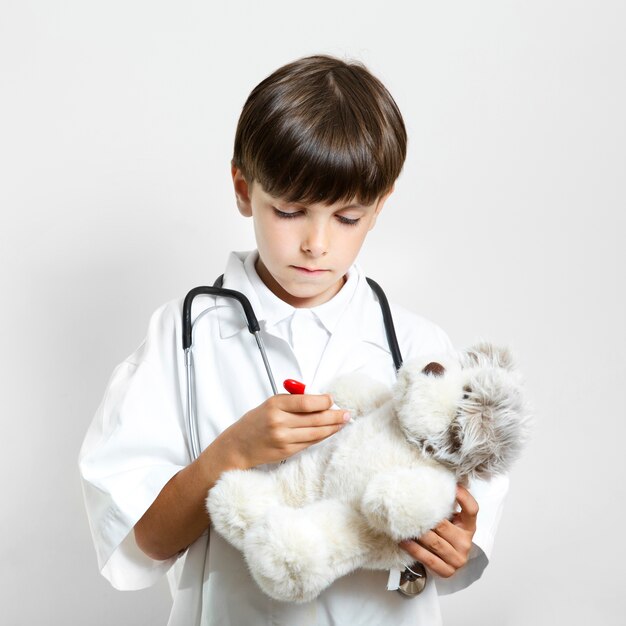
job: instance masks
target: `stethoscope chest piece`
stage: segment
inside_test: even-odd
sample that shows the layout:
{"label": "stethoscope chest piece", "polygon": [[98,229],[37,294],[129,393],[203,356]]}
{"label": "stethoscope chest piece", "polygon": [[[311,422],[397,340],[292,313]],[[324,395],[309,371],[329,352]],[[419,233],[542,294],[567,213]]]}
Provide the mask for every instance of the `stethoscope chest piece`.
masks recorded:
{"label": "stethoscope chest piece", "polygon": [[401,574],[399,586],[397,590],[401,595],[408,597],[413,597],[418,595],[425,589],[427,578],[426,570],[422,564],[418,562],[414,562],[411,566],[406,568]]}

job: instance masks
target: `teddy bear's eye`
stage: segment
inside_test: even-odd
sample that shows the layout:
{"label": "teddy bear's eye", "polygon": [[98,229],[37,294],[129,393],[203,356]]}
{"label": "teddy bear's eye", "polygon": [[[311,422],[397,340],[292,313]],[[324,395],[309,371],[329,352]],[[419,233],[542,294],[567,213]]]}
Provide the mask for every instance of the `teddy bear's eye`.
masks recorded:
{"label": "teddy bear's eye", "polygon": [[449,436],[450,448],[453,453],[458,452],[461,448],[463,443],[461,430],[458,424],[454,424],[450,429]]}

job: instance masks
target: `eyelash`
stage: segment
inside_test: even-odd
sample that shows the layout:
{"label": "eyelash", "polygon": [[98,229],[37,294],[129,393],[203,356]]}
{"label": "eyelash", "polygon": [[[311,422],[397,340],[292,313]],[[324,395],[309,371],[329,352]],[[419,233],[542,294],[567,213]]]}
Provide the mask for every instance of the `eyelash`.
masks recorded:
{"label": "eyelash", "polygon": [[[292,212],[284,212],[274,207],[274,211],[276,215],[280,218],[285,219],[293,219],[298,217],[301,213],[300,211]],[[339,215],[335,216],[341,224],[349,226],[356,226],[361,218],[349,218]]]}

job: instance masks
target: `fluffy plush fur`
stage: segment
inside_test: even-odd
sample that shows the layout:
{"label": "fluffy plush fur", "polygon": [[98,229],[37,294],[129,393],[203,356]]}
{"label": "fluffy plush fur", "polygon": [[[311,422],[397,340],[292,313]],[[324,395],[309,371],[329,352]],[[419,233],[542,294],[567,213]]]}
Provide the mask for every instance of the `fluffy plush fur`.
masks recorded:
{"label": "fluffy plush fur", "polygon": [[332,390],[336,404],[350,409],[357,419],[321,445],[310,448],[270,471],[253,470],[225,472],[208,494],[207,507],[216,530],[243,553],[253,577],[268,596],[284,601],[305,602],[313,599],[336,579],[358,568],[379,569],[404,568],[410,557],[397,545],[400,540],[420,536],[454,513],[456,484],[474,477],[487,479],[508,469],[519,453],[527,434],[528,414],[522,395],[521,381],[508,351],[485,343],[469,349],[448,362],[412,361],[403,366],[391,391],[353,376],[339,380]]}

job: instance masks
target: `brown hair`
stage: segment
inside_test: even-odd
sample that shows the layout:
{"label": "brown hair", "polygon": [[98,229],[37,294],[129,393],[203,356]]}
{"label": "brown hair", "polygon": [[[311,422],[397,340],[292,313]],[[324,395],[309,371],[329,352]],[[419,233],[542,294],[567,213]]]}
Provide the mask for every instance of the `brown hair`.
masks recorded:
{"label": "brown hair", "polygon": [[347,62],[324,55],[303,58],[279,68],[255,87],[244,105],[236,131],[233,161],[250,185],[256,180],[267,193],[290,202],[322,202],[328,204],[355,199],[362,204],[370,204],[391,189],[404,164],[407,139],[403,119],[395,101],[382,83],[359,62]]}

